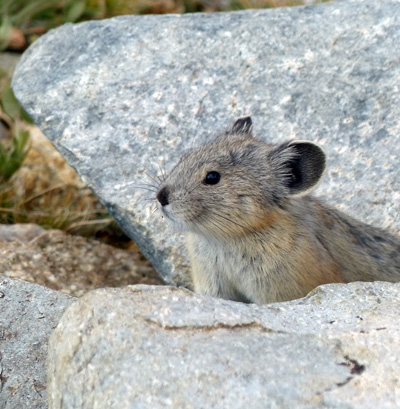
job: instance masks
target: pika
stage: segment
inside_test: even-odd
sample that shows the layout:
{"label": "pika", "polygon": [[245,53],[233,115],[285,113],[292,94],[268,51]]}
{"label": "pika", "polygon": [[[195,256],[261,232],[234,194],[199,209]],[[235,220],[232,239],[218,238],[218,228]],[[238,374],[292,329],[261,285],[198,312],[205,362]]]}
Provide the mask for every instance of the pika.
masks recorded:
{"label": "pika", "polygon": [[393,282],[400,281],[400,238],[361,222],[327,205],[309,194],[322,177],[326,164],[325,154],[319,146],[307,141],[291,141],[277,145],[262,142],[252,135],[252,121],[249,116],[237,120],[232,127],[209,144],[192,149],[185,154],[160,185],[156,197],[162,213],[168,220],[186,233],[194,290],[199,293],[231,300],[261,304],[284,301],[302,297],[321,284],[379,280]]}

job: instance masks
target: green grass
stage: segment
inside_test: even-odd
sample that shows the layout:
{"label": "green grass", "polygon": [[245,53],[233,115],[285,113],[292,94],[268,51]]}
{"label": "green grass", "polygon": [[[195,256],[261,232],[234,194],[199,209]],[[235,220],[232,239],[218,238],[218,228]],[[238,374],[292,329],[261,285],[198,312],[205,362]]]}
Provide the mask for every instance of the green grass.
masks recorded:
{"label": "green grass", "polygon": [[0,142],[0,186],[3,186],[21,166],[29,151],[29,132],[21,127],[22,123],[33,123],[29,117],[19,104],[14,95],[10,85],[10,81],[3,82],[2,90],[0,96],[0,117],[3,134],[3,140],[10,139],[9,143]]}

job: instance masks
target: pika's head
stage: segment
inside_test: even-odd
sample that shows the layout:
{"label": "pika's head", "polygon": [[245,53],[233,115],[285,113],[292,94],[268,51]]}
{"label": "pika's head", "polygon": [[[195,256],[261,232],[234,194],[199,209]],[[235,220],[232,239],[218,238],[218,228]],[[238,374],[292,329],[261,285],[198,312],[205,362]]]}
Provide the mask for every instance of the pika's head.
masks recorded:
{"label": "pika's head", "polygon": [[233,237],[262,230],[270,224],[276,209],[292,198],[308,193],[319,181],[325,169],[325,155],[321,148],[309,141],[291,141],[278,145],[269,144],[255,138],[252,134],[252,122],[250,116],[236,120],[232,127],[209,144],[192,149],[184,155],[161,184],[156,195],[159,207],[163,215],[182,230],[191,231],[208,236],[219,237]]}

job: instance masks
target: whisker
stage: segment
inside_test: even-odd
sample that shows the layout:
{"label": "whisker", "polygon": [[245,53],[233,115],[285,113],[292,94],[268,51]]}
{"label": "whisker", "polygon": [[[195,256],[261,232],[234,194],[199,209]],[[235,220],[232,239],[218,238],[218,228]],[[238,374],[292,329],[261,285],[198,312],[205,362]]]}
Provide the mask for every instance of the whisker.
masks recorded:
{"label": "whisker", "polygon": [[163,180],[155,171],[145,170],[144,171],[144,172],[148,178],[152,180],[152,181],[158,185],[162,183],[163,181]]}
{"label": "whisker", "polygon": [[144,208],[146,208],[150,205],[152,205],[148,202],[144,202],[143,200],[139,200],[135,202],[135,206],[143,205]]}
{"label": "whisker", "polygon": [[154,201],[155,203],[156,199],[155,197],[144,197],[140,200],[149,201],[147,202]]}
{"label": "whisker", "polygon": [[144,182],[146,183],[140,183],[136,185],[133,186],[148,186],[152,187],[157,190],[158,190],[159,186],[158,184],[154,184],[148,183]]}
{"label": "whisker", "polygon": [[158,166],[162,176],[162,180],[160,177],[160,183],[161,183],[166,179],[166,175],[165,170],[160,164],[159,162],[158,165]]}
{"label": "whisker", "polygon": [[138,204],[144,204],[146,206],[150,204],[154,204],[154,199],[150,198],[143,198],[139,200],[135,203]]}
{"label": "whisker", "polygon": [[149,191],[155,193],[156,193],[158,189],[154,187],[151,185],[141,185],[143,186],[138,185],[134,185],[133,187],[144,190]]}
{"label": "whisker", "polygon": [[149,183],[142,183],[145,185],[151,186],[158,190],[159,186],[159,185],[158,183],[154,184],[153,182],[153,184]]}

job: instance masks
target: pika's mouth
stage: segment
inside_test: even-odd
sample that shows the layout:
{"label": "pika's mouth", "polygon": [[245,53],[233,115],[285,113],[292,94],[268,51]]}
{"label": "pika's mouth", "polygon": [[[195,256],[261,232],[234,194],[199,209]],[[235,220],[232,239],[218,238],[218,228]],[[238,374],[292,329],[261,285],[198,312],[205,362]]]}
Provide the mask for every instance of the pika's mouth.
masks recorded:
{"label": "pika's mouth", "polygon": [[158,206],[161,212],[162,216],[166,218],[168,220],[174,223],[179,223],[179,219],[176,218],[173,211],[172,212],[169,205],[165,206],[163,206],[159,204]]}
{"label": "pika's mouth", "polygon": [[190,230],[188,223],[185,221],[175,213],[173,211],[170,207],[171,206],[159,206],[161,213],[162,217],[168,222],[170,229],[175,233],[179,233],[186,232]]}
{"label": "pika's mouth", "polygon": [[174,219],[170,216],[170,215],[167,209],[163,206],[159,206],[160,211],[161,209],[162,216],[164,216],[169,219],[172,220]]}

